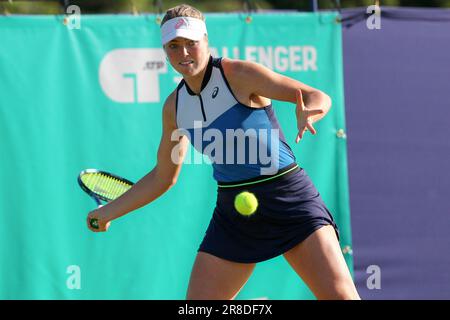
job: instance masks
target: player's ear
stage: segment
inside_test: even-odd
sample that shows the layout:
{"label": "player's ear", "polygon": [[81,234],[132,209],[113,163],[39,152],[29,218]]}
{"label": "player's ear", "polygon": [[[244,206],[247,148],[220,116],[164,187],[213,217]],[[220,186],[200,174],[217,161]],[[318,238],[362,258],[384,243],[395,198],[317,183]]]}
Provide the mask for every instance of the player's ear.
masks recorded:
{"label": "player's ear", "polygon": [[167,62],[169,61],[166,49],[166,43],[165,45],[164,43],[163,48],[165,59]]}

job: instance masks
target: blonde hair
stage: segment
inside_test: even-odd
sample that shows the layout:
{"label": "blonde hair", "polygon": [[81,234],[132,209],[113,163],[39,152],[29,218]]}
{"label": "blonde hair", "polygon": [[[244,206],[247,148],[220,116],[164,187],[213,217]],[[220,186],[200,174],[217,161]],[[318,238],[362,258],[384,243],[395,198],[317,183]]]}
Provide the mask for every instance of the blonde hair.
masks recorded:
{"label": "blonde hair", "polygon": [[203,14],[197,9],[189,5],[185,4],[182,4],[175,7],[171,8],[166,11],[166,13],[161,22],[161,26],[167,21],[174,18],[179,17],[188,17],[200,19],[200,20],[205,21],[205,18]]}

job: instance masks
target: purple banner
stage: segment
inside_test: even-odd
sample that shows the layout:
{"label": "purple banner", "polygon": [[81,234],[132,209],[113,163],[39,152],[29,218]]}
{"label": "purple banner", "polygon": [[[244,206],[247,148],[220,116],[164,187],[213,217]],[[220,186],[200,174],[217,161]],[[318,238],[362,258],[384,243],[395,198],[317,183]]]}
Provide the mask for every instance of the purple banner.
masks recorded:
{"label": "purple banner", "polygon": [[366,8],[343,10],[343,39],[350,192],[355,274],[358,289],[363,299],[450,299],[450,55],[450,10],[432,9],[402,9],[381,7],[381,16],[367,15]]}

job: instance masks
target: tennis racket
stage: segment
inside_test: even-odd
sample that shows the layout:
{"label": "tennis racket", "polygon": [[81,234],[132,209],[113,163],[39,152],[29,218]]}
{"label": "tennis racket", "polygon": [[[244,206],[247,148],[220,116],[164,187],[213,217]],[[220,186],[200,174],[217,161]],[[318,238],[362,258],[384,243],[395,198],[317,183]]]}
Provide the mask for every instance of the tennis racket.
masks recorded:
{"label": "tennis racket", "polygon": [[[106,202],[106,203],[116,199],[128,190],[134,183],[128,180],[105,171],[101,171],[96,169],[88,169],[81,171],[78,177],[78,182],[82,190],[84,190],[96,203],[98,207],[102,207],[102,201]],[[91,219],[89,223],[92,228],[97,229],[99,228],[98,221],[97,219]]]}

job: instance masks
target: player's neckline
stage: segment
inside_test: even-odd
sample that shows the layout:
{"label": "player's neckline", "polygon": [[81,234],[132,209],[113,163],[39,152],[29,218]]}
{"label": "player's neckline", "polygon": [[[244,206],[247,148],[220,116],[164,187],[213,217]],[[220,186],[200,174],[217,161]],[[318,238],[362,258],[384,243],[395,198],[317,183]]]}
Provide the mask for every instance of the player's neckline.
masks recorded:
{"label": "player's neckline", "polygon": [[209,59],[205,72],[202,82],[199,95],[198,93],[197,95],[189,86],[188,84],[184,79],[184,84],[185,82],[187,92],[192,96],[196,96],[201,95],[202,92],[208,83],[211,77],[213,65],[213,59],[211,55],[210,55]]}

